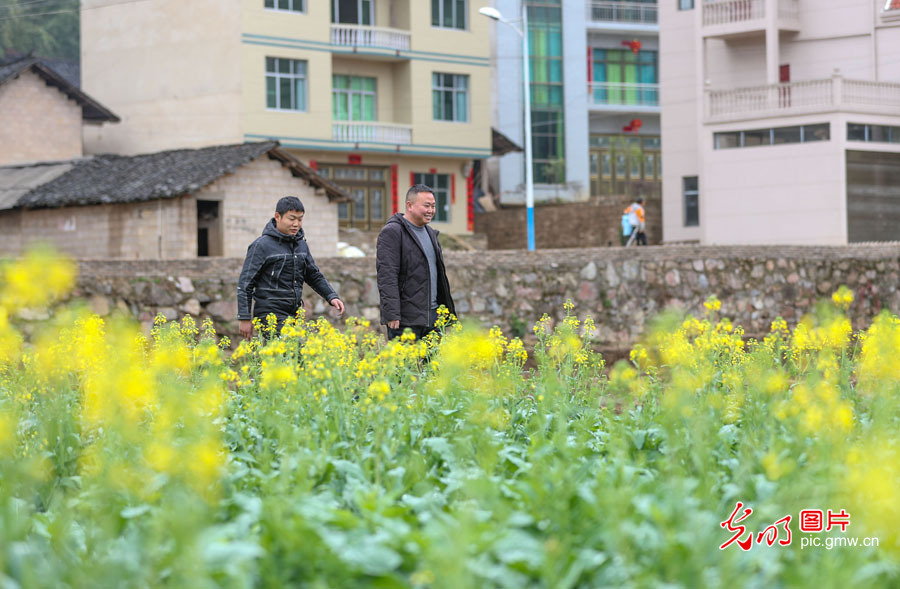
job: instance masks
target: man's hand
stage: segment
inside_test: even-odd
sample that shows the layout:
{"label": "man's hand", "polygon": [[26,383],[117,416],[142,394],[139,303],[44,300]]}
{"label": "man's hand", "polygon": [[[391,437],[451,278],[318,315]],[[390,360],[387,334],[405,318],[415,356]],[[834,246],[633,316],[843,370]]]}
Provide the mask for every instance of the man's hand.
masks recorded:
{"label": "man's hand", "polygon": [[400,324],[400,320],[395,320],[391,321],[388,321],[386,325],[390,328],[393,329],[398,329]]}
{"label": "man's hand", "polygon": [[344,304],[339,298],[335,298],[330,301],[330,305],[334,307],[338,312],[338,316],[343,315],[345,308]]}
{"label": "man's hand", "polygon": [[240,334],[243,338],[248,340],[252,338],[253,329],[252,320],[239,320],[239,330]]}

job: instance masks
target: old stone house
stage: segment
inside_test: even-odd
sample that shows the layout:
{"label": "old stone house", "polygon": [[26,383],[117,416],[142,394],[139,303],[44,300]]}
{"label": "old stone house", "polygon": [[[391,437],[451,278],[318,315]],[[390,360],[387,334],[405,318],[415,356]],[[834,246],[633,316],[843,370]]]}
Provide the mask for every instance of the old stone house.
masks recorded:
{"label": "old stone house", "polygon": [[78,158],[83,155],[83,127],[119,122],[119,117],[80,89],[77,68],[64,68],[47,60],[26,56],[0,60],[0,164],[5,164]]}
{"label": "old stone house", "polygon": [[99,155],[64,160],[0,166],[0,257],[18,254],[29,242],[46,241],[77,258],[117,258],[170,259],[203,256],[243,257],[250,242],[259,235],[272,214],[278,198],[287,195],[299,196],[306,208],[304,230],[314,256],[336,255],[338,235],[338,203],[348,201],[349,195],[281,148],[276,140],[251,143],[177,150],[131,156]]}

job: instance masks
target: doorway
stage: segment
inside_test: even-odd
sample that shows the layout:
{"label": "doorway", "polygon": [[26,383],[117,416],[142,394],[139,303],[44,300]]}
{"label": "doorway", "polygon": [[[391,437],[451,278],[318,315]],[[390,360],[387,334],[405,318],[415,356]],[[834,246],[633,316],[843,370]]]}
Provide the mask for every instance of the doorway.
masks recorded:
{"label": "doorway", "polygon": [[223,256],[223,235],[219,201],[197,200],[197,257]]}

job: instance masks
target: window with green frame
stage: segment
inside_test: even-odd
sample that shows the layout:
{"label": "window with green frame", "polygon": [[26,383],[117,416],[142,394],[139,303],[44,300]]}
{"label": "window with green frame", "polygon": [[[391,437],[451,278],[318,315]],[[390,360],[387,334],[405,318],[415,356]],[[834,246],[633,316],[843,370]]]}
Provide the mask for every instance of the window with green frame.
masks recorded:
{"label": "window with green frame", "polygon": [[265,0],[264,5],[266,9],[283,11],[298,12],[305,12],[304,0]]}
{"label": "window with green frame", "polygon": [[656,51],[640,51],[636,54],[629,49],[611,49],[593,48],[592,53],[592,82],[594,82],[592,99],[594,104],[636,105],[655,106],[659,104],[658,88],[654,86],[658,83],[658,55]]}
{"label": "window with green frame", "polygon": [[432,8],[432,26],[436,27],[466,30],[467,0],[431,0]]}
{"label": "window with green frame", "polygon": [[303,111],[307,111],[307,62],[303,60],[270,57],[266,57],[266,103],[268,109]]}
{"label": "window with green frame", "polygon": [[468,75],[439,73],[435,72],[433,76],[433,119],[439,121],[468,122]]}
{"label": "window with green frame", "polygon": [[374,19],[374,13],[373,0],[331,0],[331,22],[341,24],[355,24],[369,26],[373,25]]}
{"label": "window with green frame", "polygon": [[552,184],[565,182],[565,162],[563,113],[564,105],[561,0],[535,0],[528,2],[528,12],[532,116],[533,173],[535,182]]}
{"label": "window with green frame", "polygon": [[376,78],[344,75],[333,75],[332,103],[333,107],[333,120],[340,121],[376,121]]}
{"label": "window with green frame", "polygon": [[413,184],[424,184],[432,189],[435,199],[436,208],[433,220],[439,222],[449,222],[450,218],[450,205],[451,201],[450,194],[451,183],[449,174],[421,173],[414,173],[413,178]]}

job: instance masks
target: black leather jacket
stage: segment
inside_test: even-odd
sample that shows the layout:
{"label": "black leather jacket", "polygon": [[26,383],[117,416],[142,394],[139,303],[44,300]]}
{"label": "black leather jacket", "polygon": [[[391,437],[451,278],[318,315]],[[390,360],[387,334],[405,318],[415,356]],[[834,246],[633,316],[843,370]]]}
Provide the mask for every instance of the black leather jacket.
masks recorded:
{"label": "black leather jacket", "polygon": [[[272,312],[280,319],[294,315],[302,304],[302,288],[304,281],[328,302],[339,297],[316,265],[306,243],[302,229],[295,235],[287,235],[277,231],[274,218],[266,225],[261,236],[249,246],[237,287],[238,320],[248,320],[252,317],[264,318]],[[255,301],[251,315],[251,301]]]}

